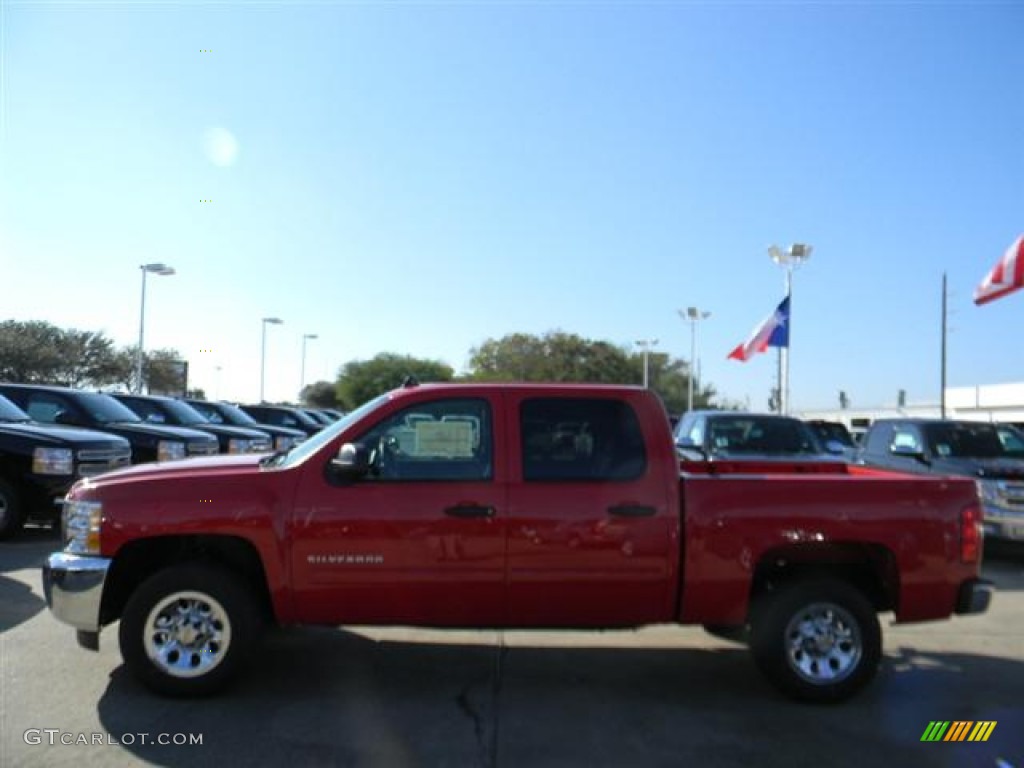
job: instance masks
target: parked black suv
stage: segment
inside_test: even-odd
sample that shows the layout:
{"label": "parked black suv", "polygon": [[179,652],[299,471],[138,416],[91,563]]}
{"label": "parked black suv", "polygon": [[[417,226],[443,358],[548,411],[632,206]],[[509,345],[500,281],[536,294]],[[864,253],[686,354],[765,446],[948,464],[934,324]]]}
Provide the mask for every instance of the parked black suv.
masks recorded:
{"label": "parked black suv", "polygon": [[317,422],[301,410],[293,407],[263,404],[259,405],[240,405],[239,407],[245,412],[261,423],[297,429],[305,432],[307,436],[312,436],[321,430],[325,426]]}
{"label": "parked black suv", "polygon": [[306,433],[300,430],[260,423],[236,406],[228,403],[190,399],[186,399],[185,402],[213,423],[244,427],[260,431],[273,440],[273,447],[275,451],[286,450],[303,441],[307,438]]}
{"label": "parked black suv", "polygon": [[964,476],[976,478],[983,509],[983,524],[986,534],[994,538],[1024,540],[1024,461],[1013,456],[1001,441],[997,427],[993,423],[934,419],[881,419],[873,422],[862,441],[857,463],[919,474]]}
{"label": "parked black suv", "polygon": [[214,423],[188,404],[170,397],[140,395],[112,394],[115,399],[130,409],[147,423],[166,424],[199,430],[210,434],[217,438],[221,454],[238,454],[258,452],[270,452],[272,448],[271,439],[264,433],[253,429]]}
{"label": "parked black suv", "polygon": [[54,502],[66,493],[74,481],[82,477],[91,477],[131,463],[131,448],[127,440],[99,432],[37,424],[11,401],[0,395],[0,540],[15,535],[28,518],[51,522],[59,517],[59,508]]}
{"label": "parked black suv", "polygon": [[213,455],[218,453],[218,440],[206,433],[190,429],[145,423],[129,409],[106,394],[52,386],[2,383],[0,392],[38,422],[88,428],[126,438],[131,445],[133,463],[170,460],[200,455]]}

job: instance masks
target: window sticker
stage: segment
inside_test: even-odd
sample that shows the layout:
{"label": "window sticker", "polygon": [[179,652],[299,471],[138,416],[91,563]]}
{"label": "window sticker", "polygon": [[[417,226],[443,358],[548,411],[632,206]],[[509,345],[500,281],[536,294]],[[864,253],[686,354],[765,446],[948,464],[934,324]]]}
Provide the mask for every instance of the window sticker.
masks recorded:
{"label": "window sticker", "polygon": [[420,421],[415,424],[415,447],[413,456],[440,456],[452,458],[469,458],[473,457],[474,437],[472,424],[466,422]]}
{"label": "window sticker", "polygon": [[942,457],[947,457],[951,455],[952,451],[951,446],[945,443],[938,443],[935,447],[937,454]]}

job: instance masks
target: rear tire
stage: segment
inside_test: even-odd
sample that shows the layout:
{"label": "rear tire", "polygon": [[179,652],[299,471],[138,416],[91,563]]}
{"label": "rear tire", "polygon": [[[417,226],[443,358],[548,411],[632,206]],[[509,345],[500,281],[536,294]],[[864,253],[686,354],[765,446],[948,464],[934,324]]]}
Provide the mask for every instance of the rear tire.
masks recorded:
{"label": "rear tire", "polygon": [[20,532],[24,525],[24,508],[20,495],[11,483],[0,478],[0,540],[12,538]]}
{"label": "rear tire", "polygon": [[881,632],[875,609],[860,591],[842,581],[822,580],[799,582],[762,597],[754,613],[751,637],[751,649],[756,664],[771,682],[786,695],[799,700],[820,703],[832,703],[844,700],[859,692],[876,674],[881,658]]}
{"label": "rear tire", "polygon": [[205,696],[221,690],[242,667],[258,643],[262,627],[261,615],[252,588],[234,572],[221,567],[195,563],[171,566],[151,576],[131,596],[121,617],[119,639],[122,656],[129,671],[147,687],[158,694],[169,696]]}

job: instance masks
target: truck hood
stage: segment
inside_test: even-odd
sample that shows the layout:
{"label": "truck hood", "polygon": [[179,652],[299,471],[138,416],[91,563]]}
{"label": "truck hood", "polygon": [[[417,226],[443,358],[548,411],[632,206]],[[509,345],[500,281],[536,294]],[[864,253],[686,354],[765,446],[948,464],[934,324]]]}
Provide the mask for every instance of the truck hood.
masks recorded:
{"label": "truck hood", "polygon": [[54,426],[17,422],[0,422],[0,432],[30,438],[35,442],[51,444],[55,446],[78,448],[127,448],[124,439],[100,432],[91,430],[59,426]]}
{"label": "truck hood", "polygon": [[995,459],[946,458],[933,460],[932,468],[936,471],[949,474],[985,478],[1023,480],[1024,476],[1024,461],[1017,460]]}
{"label": "truck hood", "polygon": [[212,422],[189,426],[189,429],[199,430],[203,432],[225,437],[229,439],[245,439],[264,438],[267,436],[262,432],[254,428],[220,424]]}
{"label": "truck hood", "polygon": [[209,441],[210,434],[190,428],[167,425],[159,425],[147,422],[112,422],[103,426],[109,428],[111,432],[129,437],[137,436],[168,440],[174,440],[186,442],[196,440]]}
{"label": "truck hood", "polygon": [[266,456],[258,454],[242,454],[238,455],[219,455],[208,457],[199,457],[172,461],[141,464],[111,471],[88,481],[89,488],[100,489],[109,485],[150,481],[155,479],[188,482],[204,477],[228,474],[238,475],[247,472],[258,473],[260,460]]}

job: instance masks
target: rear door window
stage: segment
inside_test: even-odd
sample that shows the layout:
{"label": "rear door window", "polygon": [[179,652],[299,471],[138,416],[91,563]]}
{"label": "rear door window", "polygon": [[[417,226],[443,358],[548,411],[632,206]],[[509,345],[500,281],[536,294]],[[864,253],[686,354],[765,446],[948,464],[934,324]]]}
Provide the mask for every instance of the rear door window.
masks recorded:
{"label": "rear door window", "polygon": [[535,398],[523,401],[520,412],[523,476],[526,481],[539,481],[634,480],[645,472],[647,464],[644,440],[638,419],[630,404],[614,399]]}

